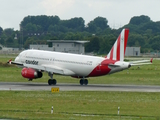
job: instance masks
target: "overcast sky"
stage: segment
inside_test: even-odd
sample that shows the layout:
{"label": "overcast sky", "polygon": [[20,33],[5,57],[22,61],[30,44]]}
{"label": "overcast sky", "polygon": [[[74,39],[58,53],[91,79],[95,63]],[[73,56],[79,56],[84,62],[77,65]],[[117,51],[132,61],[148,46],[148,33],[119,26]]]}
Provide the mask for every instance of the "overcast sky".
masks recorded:
{"label": "overcast sky", "polygon": [[121,27],[124,25],[129,23],[130,19],[134,16],[146,15],[150,17],[152,21],[160,21],[160,0],[0,0],[0,25],[3,29],[8,28],[14,28],[14,30],[19,30],[19,25],[23,18],[29,15],[51,15],[55,16],[55,15],[59,16],[62,20],[66,19],[70,19],[76,17],[81,17],[85,20],[85,24],[89,23],[90,21],[99,16],[107,18],[109,26],[113,28],[116,28]]}

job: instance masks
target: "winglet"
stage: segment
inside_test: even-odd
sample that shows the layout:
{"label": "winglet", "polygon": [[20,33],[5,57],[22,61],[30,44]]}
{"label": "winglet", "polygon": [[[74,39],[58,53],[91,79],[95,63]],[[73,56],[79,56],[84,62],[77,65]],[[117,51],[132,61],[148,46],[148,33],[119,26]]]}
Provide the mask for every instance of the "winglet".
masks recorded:
{"label": "winglet", "polygon": [[150,61],[152,64],[153,59],[152,57]]}
{"label": "winglet", "polygon": [[10,59],[7,63],[11,64],[12,59]]}

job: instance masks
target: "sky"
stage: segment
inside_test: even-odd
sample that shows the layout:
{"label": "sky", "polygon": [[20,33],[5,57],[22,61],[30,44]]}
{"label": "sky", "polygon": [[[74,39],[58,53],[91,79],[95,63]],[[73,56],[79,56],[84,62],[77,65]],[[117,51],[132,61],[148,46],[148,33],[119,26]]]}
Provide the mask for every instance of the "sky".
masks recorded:
{"label": "sky", "polygon": [[160,21],[160,17],[159,13],[160,9],[159,4],[160,6],[160,0],[0,0],[0,26],[4,29],[8,28],[12,28],[15,30],[19,30],[19,25],[23,19],[25,17],[29,15],[31,16],[42,15],[55,16],[55,15],[59,16],[61,20],[65,20],[77,17],[82,17],[85,21],[86,26],[90,21],[94,20],[98,16],[106,18],[108,21],[108,25],[112,28],[118,28],[123,26],[129,23],[130,19],[135,16],[145,15],[150,17],[151,20],[157,22],[155,21]]}

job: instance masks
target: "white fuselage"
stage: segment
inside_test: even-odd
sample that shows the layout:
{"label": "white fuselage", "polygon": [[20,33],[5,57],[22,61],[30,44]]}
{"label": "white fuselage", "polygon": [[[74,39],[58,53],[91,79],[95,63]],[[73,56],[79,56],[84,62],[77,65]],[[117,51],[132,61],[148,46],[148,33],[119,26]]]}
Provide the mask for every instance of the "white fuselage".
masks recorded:
{"label": "white fuselage", "polygon": [[[53,74],[58,74],[71,76],[76,77],[89,77],[100,76],[117,72],[128,68],[130,63],[122,61],[117,61],[108,59],[101,57],[91,56],[74,54],[66,53],[54,52],[39,50],[26,50],[22,52],[16,57],[15,62],[19,63],[24,64],[24,67],[27,67],[32,68],[39,71],[45,71],[49,72]],[[43,70],[42,68],[43,66]]]}
{"label": "white fuselage", "polygon": [[67,75],[76,76],[87,76],[92,72],[94,68],[102,62],[106,58],[92,56],[82,55],[72,54],[66,53],[54,52],[38,50],[27,50],[22,52],[16,57],[15,62],[25,63],[30,64],[42,65],[44,64],[50,66],[55,66],[59,68],[66,69],[67,69],[73,72],[73,74],[69,74]]}

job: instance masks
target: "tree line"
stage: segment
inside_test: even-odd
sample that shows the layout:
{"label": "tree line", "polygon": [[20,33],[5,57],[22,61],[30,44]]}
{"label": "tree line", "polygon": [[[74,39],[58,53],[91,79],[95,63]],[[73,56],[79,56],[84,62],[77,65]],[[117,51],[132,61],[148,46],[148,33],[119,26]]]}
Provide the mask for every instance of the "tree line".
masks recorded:
{"label": "tree line", "polygon": [[129,23],[118,29],[113,29],[108,25],[108,21],[106,18],[102,17],[97,17],[86,25],[85,26],[85,21],[82,17],[78,17],[72,18],[68,20],[62,20],[57,16],[49,16],[43,15],[39,16],[28,16],[23,19],[20,24],[20,30],[15,31],[14,29],[10,28],[4,29],[0,27],[0,44],[1,44],[8,47],[22,47],[21,43],[25,49],[28,49],[30,43],[31,44],[47,44],[46,40],[86,40],[90,41],[90,42],[86,44],[86,52],[93,52],[99,54],[104,54],[108,53],[117,38],[119,34],[123,28],[128,28],[130,31],[129,37],[128,41],[127,46],[130,46],[141,47],[141,52],[152,52],[159,51],[160,49],[160,22],[155,22],[150,19],[150,17],[143,15],[139,16],[135,16],[130,19]]}

